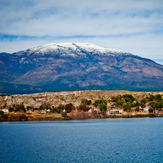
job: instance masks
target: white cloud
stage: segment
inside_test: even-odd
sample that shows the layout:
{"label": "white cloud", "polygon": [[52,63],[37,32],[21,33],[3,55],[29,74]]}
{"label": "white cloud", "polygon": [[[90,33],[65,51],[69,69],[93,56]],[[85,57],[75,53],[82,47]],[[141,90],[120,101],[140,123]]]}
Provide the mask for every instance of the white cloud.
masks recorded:
{"label": "white cloud", "polygon": [[[40,0],[0,0],[0,33],[8,35],[10,39],[10,35],[37,36],[35,40],[29,38],[26,40],[17,39],[13,40],[4,39],[0,39],[0,51],[12,52],[25,49],[32,47],[41,45],[52,42],[89,42],[109,48],[116,48],[114,49],[129,51],[143,57],[147,57],[152,59],[157,58],[162,58],[162,54],[163,49],[161,44],[163,41],[163,1],[161,0],[109,0],[85,0],[81,1],[77,0],[46,0],[48,1]],[[73,36],[99,36],[100,37],[75,37]],[[70,36],[69,38],[61,39],[62,36]],[[43,39],[42,36],[50,36]]]}

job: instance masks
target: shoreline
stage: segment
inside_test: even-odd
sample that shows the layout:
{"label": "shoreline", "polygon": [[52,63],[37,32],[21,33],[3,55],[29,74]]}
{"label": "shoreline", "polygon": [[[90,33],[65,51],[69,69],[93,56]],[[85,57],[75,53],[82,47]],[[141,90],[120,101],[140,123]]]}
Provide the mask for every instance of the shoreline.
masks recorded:
{"label": "shoreline", "polygon": [[119,118],[123,119],[122,118],[126,119],[131,118],[156,118],[161,117],[159,118],[163,117],[163,115],[158,115],[151,113],[152,114],[144,115],[134,115],[136,116],[130,115],[113,115],[100,117],[88,118],[83,118],[79,119],[81,118],[77,119],[77,118],[72,119],[68,117],[67,118],[63,117],[58,117],[60,118],[54,117],[50,119],[50,118],[45,116],[44,118],[40,117],[34,119],[30,119],[30,118],[27,120],[17,120],[13,121],[15,120],[11,121],[0,121],[1,122],[32,122],[37,121],[35,122],[41,121],[39,122],[44,121],[67,121],[78,120],[82,120],[97,119],[115,119]]}

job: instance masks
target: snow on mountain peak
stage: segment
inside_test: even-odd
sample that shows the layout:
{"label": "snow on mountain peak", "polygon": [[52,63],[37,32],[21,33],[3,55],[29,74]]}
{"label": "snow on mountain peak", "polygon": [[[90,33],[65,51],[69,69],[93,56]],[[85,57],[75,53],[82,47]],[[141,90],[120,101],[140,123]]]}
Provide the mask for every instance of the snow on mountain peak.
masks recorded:
{"label": "snow on mountain peak", "polygon": [[[40,54],[40,53],[44,55],[45,54],[51,52],[56,52],[61,54],[62,55],[70,55],[76,57],[74,56],[81,55],[86,55],[86,53],[92,53],[92,55],[95,54],[115,55],[122,54],[131,54],[131,53],[123,51],[119,51],[117,50],[104,48],[90,43],[50,43],[45,45],[33,48],[26,50],[28,51],[28,55],[35,53],[36,54]],[[17,55],[21,55],[23,51],[22,51]]]}

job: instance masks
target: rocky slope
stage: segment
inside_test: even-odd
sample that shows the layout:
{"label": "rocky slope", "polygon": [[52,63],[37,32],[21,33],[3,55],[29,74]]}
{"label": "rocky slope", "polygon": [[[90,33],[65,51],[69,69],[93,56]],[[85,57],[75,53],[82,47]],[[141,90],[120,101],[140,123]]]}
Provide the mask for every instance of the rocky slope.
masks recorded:
{"label": "rocky slope", "polygon": [[22,51],[11,54],[5,53],[0,53],[0,93],[28,93],[45,91],[62,90],[74,90],[97,89],[106,89],[114,90],[114,89],[159,91],[163,90],[163,66],[156,63],[151,60],[134,55],[132,53],[113,50],[107,49],[87,43],[65,43],[55,44],[50,44]]}
{"label": "rocky slope", "polygon": [[[17,105],[18,104],[22,104],[22,103],[26,106],[31,106],[35,108],[39,108],[41,104],[49,104],[52,106],[56,107],[60,104],[64,104],[72,103],[76,106],[78,106],[81,104],[81,100],[83,99],[87,99],[92,101],[93,103],[96,99],[100,99],[102,98],[108,101],[111,97],[112,96],[122,95],[127,94],[132,94],[137,100],[141,100],[143,98],[147,97],[151,94],[155,95],[158,94],[158,92],[154,92],[155,93],[149,92],[140,92],[120,91],[103,91],[97,90],[99,91],[95,91],[91,90],[93,91],[73,91],[53,92],[48,92],[32,94],[16,95],[4,96],[0,96],[0,106],[13,106],[13,104]],[[163,95],[163,92],[159,92],[160,93],[159,94]]]}

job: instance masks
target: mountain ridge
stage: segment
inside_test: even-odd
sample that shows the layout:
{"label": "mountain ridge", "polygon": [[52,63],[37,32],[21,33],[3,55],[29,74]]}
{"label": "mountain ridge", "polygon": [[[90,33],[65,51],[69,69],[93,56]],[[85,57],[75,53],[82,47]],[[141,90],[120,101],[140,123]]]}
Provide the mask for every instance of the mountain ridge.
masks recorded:
{"label": "mountain ridge", "polygon": [[159,91],[163,90],[163,66],[158,64],[153,61],[149,59],[140,57],[129,52],[113,50],[114,49],[108,49],[101,47],[88,43],[52,43],[41,46],[17,52],[11,54],[7,53],[0,53],[0,73],[1,77],[0,84],[0,93],[30,93],[35,92],[58,90],[56,91],[65,90],[76,90],[95,89],[99,89],[114,90],[112,89],[138,90]]}

